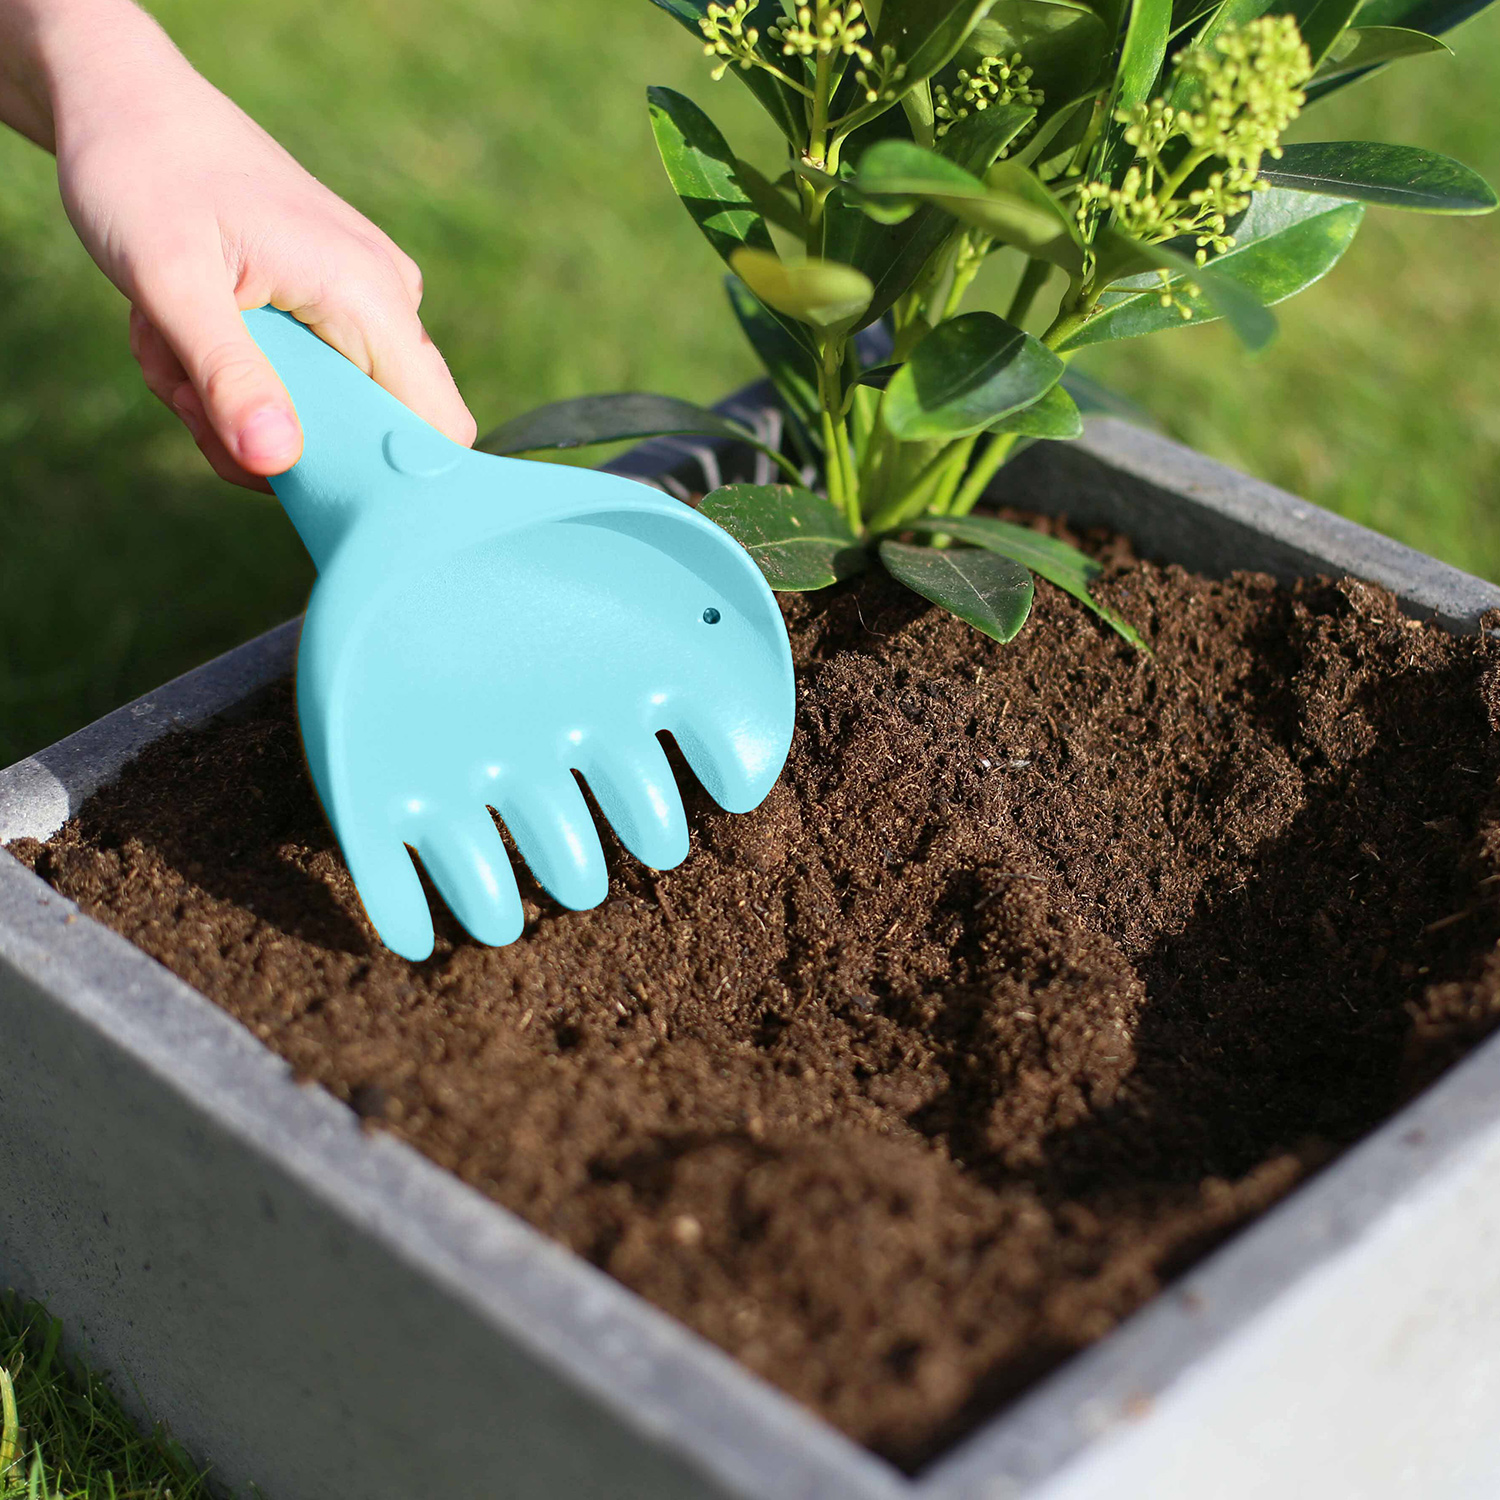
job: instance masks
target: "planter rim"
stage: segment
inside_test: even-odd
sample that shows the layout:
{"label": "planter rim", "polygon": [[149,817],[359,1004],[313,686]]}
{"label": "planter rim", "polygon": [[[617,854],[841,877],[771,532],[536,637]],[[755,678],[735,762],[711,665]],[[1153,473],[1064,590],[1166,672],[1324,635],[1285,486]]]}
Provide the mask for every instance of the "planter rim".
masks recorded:
{"label": "planter rim", "polygon": [[[674,1454],[718,1496],[947,1500],[1061,1492],[1106,1450],[1170,1415],[1191,1374],[1211,1370],[1249,1327],[1286,1326],[1308,1288],[1338,1276],[1426,1211],[1462,1192],[1476,1159],[1500,1153],[1500,1035],[1482,1043],[1433,1085],[1098,1342],[911,1479],[845,1438],[698,1336],[389,1134],[363,1134],[350,1111],[323,1091],[296,1086],[288,1067],[222,1010],[6,856],[0,859],[0,972],[6,965],[325,1204],[472,1309],[475,1316],[577,1387],[647,1444]],[[1469,632],[1500,602],[1500,589],[1149,433],[1112,419],[1094,419],[1066,462],[1101,467],[1164,499],[1144,527],[1181,542],[1178,509],[1196,525],[1260,537],[1257,562],[1282,577],[1345,571],[1392,588],[1408,611]],[[214,716],[291,671],[299,623],[293,620],[132,702],[0,774],[0,846],[22,836],[46,839],[151,741]],[[640,474],[681,458],[685,445],[658,441],[611,467]],[[1086,484],[1046,507],[1085,521],[1120,522],[1089,498]],[[741,408],[757,408],[763,392],[755,387],[738,397]]]}

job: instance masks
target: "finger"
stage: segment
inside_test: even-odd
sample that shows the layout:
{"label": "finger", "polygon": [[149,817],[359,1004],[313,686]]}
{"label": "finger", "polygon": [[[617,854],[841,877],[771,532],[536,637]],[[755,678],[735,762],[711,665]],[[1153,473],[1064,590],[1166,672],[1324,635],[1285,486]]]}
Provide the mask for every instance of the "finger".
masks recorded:
{"label": "finger", "polygon": [[362,369],[411,410],[456,442],[470,447],[477,435],[477,424],[457,388],[445,362],[392,273],[381,284],[359,296],[348,295],[339,304],[292,309],[295,315]]}
{"label": "finger", "polygon": [[139,307],[132,305],[129,321],[130,349],[139,366],[148,389],[170,409],[175,409],[174,394],[188,379],[186,371],[160,332],[149,321]]}
{"label": "finger", "polygon": [[301,457],[302,435],[291,400],[277,375],[246,329],[233,296],[225,289],[193,282],[187,274],[142,289],[140,304],[147,319],[157,328],[181,364],[198,397],[209,424],[233,463],[253,475],[268,476],[284,472]]}
{"label": "finger", "polygon": [[236,463],[208,421],[200,399],[190,382],[184,379],[174,390],[168,403],[182,421],[205,458],[219,477],[240,487],[262,493],[272,493],[272,487],[265,478],[250,473]]}

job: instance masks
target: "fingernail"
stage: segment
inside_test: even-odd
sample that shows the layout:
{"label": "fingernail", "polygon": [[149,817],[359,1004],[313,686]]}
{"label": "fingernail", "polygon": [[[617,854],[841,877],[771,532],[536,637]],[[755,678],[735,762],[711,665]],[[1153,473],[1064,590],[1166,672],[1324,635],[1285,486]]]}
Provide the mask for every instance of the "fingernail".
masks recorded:
{"label": "fingernail", "polygon": [[291,416],[282,408],[267,408],[253,414],[241,427],[237,441],[239,456],[247,464],[268,466],[278,463],[288,466],[294,461],[297,451],[297,428]]}

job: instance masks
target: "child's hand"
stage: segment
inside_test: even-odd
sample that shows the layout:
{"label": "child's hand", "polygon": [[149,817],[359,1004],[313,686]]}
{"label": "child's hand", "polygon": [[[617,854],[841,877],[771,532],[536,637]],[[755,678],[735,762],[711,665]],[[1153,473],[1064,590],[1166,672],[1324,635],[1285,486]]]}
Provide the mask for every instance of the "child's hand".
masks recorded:
{"label": "child's hand", "polygon": [[156,25],[123,0],[0,0],[0,55],[17,34],[38,62],[33,77],[0,59],[0,116],[57,152],[61,196],[71,221],[96,263],[131,302],[130,342],[150,389],[180,416],[215,470],[224,478],[257,488],[297,460],[303,441],[287,393],[239,319],[239,310],[271,303],[294,314],[434,426],[465,445],[473,442],[476,426],[417,313],[422,291],[419,269],[385,234],[313,178],[237,107],[194,72]]}

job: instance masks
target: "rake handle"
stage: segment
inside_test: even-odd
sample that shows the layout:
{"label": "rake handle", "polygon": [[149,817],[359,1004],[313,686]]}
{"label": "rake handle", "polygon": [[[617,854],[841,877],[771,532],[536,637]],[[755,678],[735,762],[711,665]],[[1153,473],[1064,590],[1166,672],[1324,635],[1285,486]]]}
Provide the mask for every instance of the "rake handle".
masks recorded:
{"label": "rake handle", "polygon": [[305,445],[299,462],[269,482],[320,572],[357,515],[368,506],[412,501],[469,451],[437,431],[294,317],[269,306],[242,313],[246,327],[285,385],[302,427]]}

